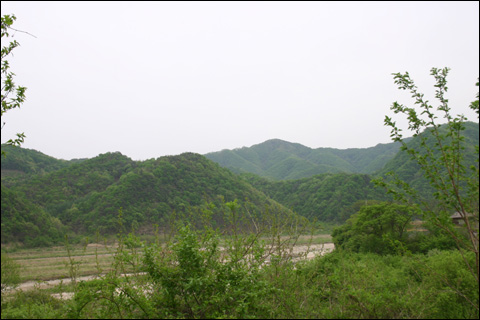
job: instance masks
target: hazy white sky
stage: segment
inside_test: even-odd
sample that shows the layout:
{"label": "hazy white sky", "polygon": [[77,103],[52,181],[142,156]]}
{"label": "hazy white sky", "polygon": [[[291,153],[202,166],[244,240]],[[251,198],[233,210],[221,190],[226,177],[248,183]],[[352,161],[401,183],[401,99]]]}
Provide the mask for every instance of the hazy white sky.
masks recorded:
{"label": "hazy white sky", "polygon": [[390,141],[388,128],[382,122],[394,100],[410,104],[409,94],[396,88],[391,73],[408,71],[435,107],[433,79],[429,74],[431,67],[450,67],[448,97],[454,113],[464,113],[469,119],[478,122],[478,117],[467,108],[478,91],[476,84],[479,73],[479,2],[473,2],[142,2],[17,2],[1,1],[1,14],[16,14],[17,20],[12,27],[34,34],[36,38],[16,31],[14,39],[22,44],[9,59],[16,83],[27,87],[27,100],[20,109],[7,112],[3,117],[2,142],[14,137],[16,132],[24,132],[27,137],[23,146],[62,159],[93,157],[101,153],[119,151],[137,161],[186,152],[205,153],[253,145],[274,138],[300,143],[309,147],[363,148]]}

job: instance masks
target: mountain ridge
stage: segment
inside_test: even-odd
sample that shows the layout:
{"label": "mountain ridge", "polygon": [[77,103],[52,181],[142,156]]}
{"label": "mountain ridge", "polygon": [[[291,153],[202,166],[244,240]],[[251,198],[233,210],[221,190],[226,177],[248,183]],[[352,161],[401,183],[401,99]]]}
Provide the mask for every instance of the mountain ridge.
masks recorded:
{"label": "mountain ridge", "polygon": [[298,143],[294,143],[278,139],[270,139],[261,143],[246,147],[231,149],[224,149],[220,151],[205,154],[206,157],[237,173],[251,172],[260,176],[278,180],[287,180],[298,179],[324,173],[364,173],[371,174],[382,169],[385,164],[400,150],[400,143],[393,143],[384,144],[380,143],[375,146],[367,148],[352,148],[346,149],[324,148],[310,148]]}
{"label": "mountain ridge", "polygon": [[[290,209],[271,199],[237,175],[199,154],[187,153],[142,161],[134,161],[118,152],[102,154],[49,172],[31,172],[4,178],[2,168],[2,231],[15,234],[7,235],[2,233],[2,241],[12,241],[29,242],[29,235],[16,231],[24,230],[28,227],[38,233],[45,228],[53,229],[36,245],[42,245],[60,240],[56,230],[66,230],[80,234],[94,235],[97,230],[103,234],[114,234],[118,231],[120,215],[126,230],[141,228],[152,232],[154,223],[164,228],[169,222],[169,217],[173,214],[190,214],[204,209],[210,204],[217,208],[213,215],[216,225],[220,226],[224,223],[220,209],[224,203],[238,200],[240,205],[249,205],[254,213],[260,214],[267,207],[280,214],[293,214]],[[33,220],[31,211],[43,215],[41,220]],[[37,154],[33,150],[21,153]]]}

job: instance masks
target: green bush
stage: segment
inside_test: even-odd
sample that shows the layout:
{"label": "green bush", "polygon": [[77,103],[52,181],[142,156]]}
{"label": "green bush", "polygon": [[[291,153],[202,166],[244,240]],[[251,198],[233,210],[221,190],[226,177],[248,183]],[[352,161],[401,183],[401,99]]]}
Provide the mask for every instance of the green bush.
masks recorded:
{"label": "green bush", "polygon": [[414,208],[408,206],[385,202],[382,202],[377,204],[362,206],[358,213],[354,214],[348,219],[346,224],[333,230],[332,236],[336,247],[342,249],[354,252],[369,252],[381,254],[393,254],[405,252],[408,241],[407,229],[415,213]]}
{"label": "green bush", "polygon": [[[365,318],[378,319],[401,318],[478,318],[478,284],[466,267],[460,254],[456,250],[448,251],[433,250],[428,257],[422,254],[400,256],[396,255],[380,255],[369,253],[355,253],[339,250],[301,265],[297,270],[297,286],[305,290],[302,309],[296,313],[306,318]],[[293,286],[285,290],[291,293],[296,291]],[[475,259],[472,253],[467,259]]]}
{"label": "green bush", "polygon": [[20,277],[19,272],[20,266],[3,252],[1,254],[1,288],[2,292],[7,287],[15,287],[20,281]]}
{"label": "green bush", "polygon": [[260,270],[256,260],[247,260],[245,255],[239,255],[239,251],[244,251],[243,247],[234,248],[238,252],[228,252],[228,256],[224,256],[219,247],[219,236],[214,232],[201,233],[193,231],[189,226],[181,227],[173,242],[164,249],[154,244],[145,249],[145,266],[155,286],[154,303],[158,311],[157,316],[168,318],[240,318],[251,317],[259,313],[265,313],[264,307],[261,302],[272,289],[268,282],[260,278]]}
{"label": "green bush", "polygon": [[30,291],[18,291],[12,296],[2,300],[1,313],[1,319],[49,319],[64,318],[67,308],[65,302],[52,297],[49,293],[38,289]]}

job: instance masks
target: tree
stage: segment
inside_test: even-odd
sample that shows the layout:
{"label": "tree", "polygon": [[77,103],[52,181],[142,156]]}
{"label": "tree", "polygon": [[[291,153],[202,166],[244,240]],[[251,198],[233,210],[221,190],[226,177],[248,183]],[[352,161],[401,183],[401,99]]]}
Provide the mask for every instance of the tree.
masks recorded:
{"label": "tree", "polygon": [[332,234],[336,248],[357,252],[371,252],[379,254],[395,254],[398,250],[402,250],[405,246],[407,239],[407,228],[410,224],[416,212],[413,207],[393,203],[383,202],[375,204],[362,206],[358,213],[353,214],[347,221],[345,225],[335,229]]}
{"label": "tree", "polygon": [[[479,283],[479,254],[478,247],[479,185],[478,146],[476,146],[477,156],[475,163],[466,164],[464,160],[464,137],[461,132],[465,129],[466,116],[462,115],[452,116],[445,94],[448,90],[446,78],[450,68],[441,69],[431,68],[431,74],[436,80],[435,89],[435,97],[441,103],[435,110],[418,90],[408,72],[404,74],[394,73],[394,81],[400,89],[409,91],[415,101],[415,107],[410,107],[394,102],[391,108],[395,114],[403,114],[408,119],[408,128],[420,141],[420,145],[415,145],[405,142],[401,130],[389,115],[385,117],[385,125],[391,127],[391,137],[394,142],[399,141],[402,145],[401,150],[408,153],[411,157],[420,167],[426,179],[434,189],[433,199],[421,196],[419,192],[391,173],[386,179],[377,179],[376,183],[386,188],[397,199],[422,209],[423,219],[439,228],[447,235],[453,239],[469,270]],[[455,226],[450,217],[455,212],[459,213],[463,222],[461,227]],[[477,94],[477,99],[468,106],[478,114],[479,107]],[[475,256],[475,266],[466,257],[467,252],[473,252]],[[438,123],[439,118],[445,120],[443,124]]]}
{"label": "tree", "polygon": [[[9,71],[10,67],[7,58],[19,44],[15,39],[5,46],[2,46],[1,53],[1,70],[2,78],[1,101],[1,118],[8,111],[12,109],[19,108],[21,104],[25,101],[25,94],[26,88],[21,86],[16,86],[13,80],[14,72]],[[4,37],[6,38],[10,37],[10,30],[18,31],[10,27],[17,18],[13,15],[5,15],[1,17],[1,31],[2,45],[4,42]],[[24,133],[17,133],[17,138],[8,140],[7,144],[16,146],[20,146],[24,141],[25,136]],[[2,130],[5,123],[6,122],[2,122]],[[3,150],[1,154],[5,154]]]}

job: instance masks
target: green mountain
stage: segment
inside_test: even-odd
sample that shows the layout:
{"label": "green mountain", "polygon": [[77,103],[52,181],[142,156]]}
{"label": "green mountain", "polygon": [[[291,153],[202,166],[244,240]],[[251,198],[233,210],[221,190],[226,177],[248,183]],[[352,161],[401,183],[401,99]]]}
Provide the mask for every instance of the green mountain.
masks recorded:
{"label": "green mountain", "polygon": [[230,150],[224,150],[207,154],[206,157],[235,172],[240,173],[248,172],[277,180],[287,180],[304,178],[323,173],[372,173],[382,169],[387,162],[394,157],[400,147],[399,143],[379,144],[374,147],[362,149],[344,149],[324,148],[312,149],[297,143],[291,143],[277,139],[273,139],[253,146]]}
{"label": "green mountain", "polygon": [[[117,152],[103,154],[94,158],[71,164],[63,168],[48,173],[36,174],[10,179],[4,182],[10,196],[14,195],[23,200],[28,199],[29,205],[14,207],[9,201],[4,204],[2,192],[2,234],[4,225],[15,225],[19,210],[24,216],[35,207],[49,217],[53,217],[75,232],[91,234],[98,230],[103,234],[118,232],[120,211],[124,226],[128,231],[131,227],[152,229],[153,224],[164,225],[172,212],[183,213],[202,209],[207,201],[220,208],[225,201],[239,200],[243,202],[246,198],[252,206],[254,212],[261,212],[266,206],[291,213],[289,209],[268,198],[242,179],[226,169],[198,154],[188,153],[176,156],[162,157],[141,162],[137,162]],[[34,151],[25,150],[27,154]]]}
{"label": "green mountain", "polygon": [[[188,214],[192,217],[206,209],[207,203],[213,203],[216,208],[211,219],[217,227],[222,227],[221,208],[225,208],[225,202],[248,199],[254,212],[261,214],[267,205],[271,209],[291,213],[290,209],[303,216],[324,221],[344,221],[362,205],[372,201],[389,199],[384,191],[371,185],[371,173],[383,175],[392,170],[404,180],[421,190],[428,196],[433,192],[418,167],[406,152],[398,152],[399,144],[380,144],[372,148],[343,150],[328,148],[312,149],[298,144],[277,140],[270,140],[261,144],[246,148],[222,151],[205,156],[189,153],[141,161],[134,161],[118,152],[102,154],[94,158],[69,161],[55,159],[33,150],[4,146],[8,156],[2,160],[2,243],[16,241],[39,245],[55,242],[68,230],[81,234],[91,234],[98,230],[103,234],[118,232],[120,215],[125,228],[151,229],[155,223],[161,227],[167,225],[171,214]],[[479,129],[477,123],[465,123],[464,144],[465,166],[478,165],[478,151]],[[409,139],[407,143],[418,148],[422,135]],[[228,167],[242,174],[235,174],[222,166]],[[427,140],[428,144],[433,146],[434,140]]]}

